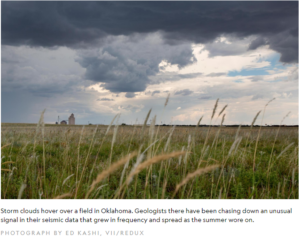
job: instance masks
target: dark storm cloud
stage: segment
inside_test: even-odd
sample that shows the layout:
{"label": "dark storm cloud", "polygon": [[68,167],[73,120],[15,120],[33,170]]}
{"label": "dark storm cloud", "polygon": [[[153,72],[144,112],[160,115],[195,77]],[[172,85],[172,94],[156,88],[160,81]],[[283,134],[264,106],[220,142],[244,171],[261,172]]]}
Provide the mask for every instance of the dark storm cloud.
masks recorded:
{"label": "dark storm cloud", "polygon": [[188,89],[183,89],[185,90],[182,90],[175,92],[175,95],[180,95],[185,96],[189,95],[193,93],[194,92]]}
{"label": "dark storm cloud", "polygon": [[198,43],[208,43],[223,34],[231,34],[241,38],[253,35],[259,37],[250,44],[250,50],[264,43],[262,39],[269,42],[271,48],[282,54],[281,62],[298,62],[298,1],[266,2],[225,2],[2,2],[2,44],[17,45],[24,44],[34,46],[52,47],[57,46],[86,46],[108,35],[131,35],[137,33],[148,33],[160,31],[168,44],[177,44],[182,41],[186,41]]}
{"label": "dark storm cloud", "polygon": [[142,36],[138,35],[131,37],[123,36],[111,37],[105,42],[105,46],[95,49],[91,49],[79,50],[79,56],[76,61],[84,68],[86,68],[85,78],[95,82],[102,82],[101,87],[102,87],[113,92],[140,92],[145,90],[150,81],[149,76],[155,76],[159,71],[159,65],[162,60],[166,60],[170,63],[176,65],[180,68],[194,62],[193,52],[190,44],[186,43],[174,46],[165,44],[162,39],[160,33]]}
{"label": "dark storm cloud", "polygon": [[263,45],[266,45],[267,43],[267,41],[262,37],[260,36],[258,37],[254,40],[252,41],[249,47],[249,50],[254,50]]}

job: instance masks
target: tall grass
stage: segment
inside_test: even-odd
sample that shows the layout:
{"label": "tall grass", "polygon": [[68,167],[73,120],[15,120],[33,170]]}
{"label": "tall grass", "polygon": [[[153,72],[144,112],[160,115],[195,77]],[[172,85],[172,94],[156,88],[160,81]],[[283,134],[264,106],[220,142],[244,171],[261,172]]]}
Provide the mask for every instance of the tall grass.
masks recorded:
{"label": "tall grass", "polygon": [[[226,105],[217,113],[218,99],[213,106],[213,111],[210,117],[210,123],[217,114],[216,120],[222,115],[219,127],[213,127],[212,123],[207,127],[202,127],[201,121],[205,115],[201,117],[195,127],[169,127],[156,125],[157,115],[153,116],[150,126],[147,125],[151,111],[147,115],[143,126],[123,126],[118,124],[119,115],[115,116],[109,126],[77,126],[45,125],[43,119],[45,110],[43,111],[37,126],[17,124],[2,124],[2,133],[1,191],[2,199],[43,199],[47,198],[60,199],[66,198],[107,199],[113,198],[126,199],[136,198],[147,199],[180,199],[195,198],[232,199],[251,198],[256,199],[267,198],[294,199],[299,198],[298,185],[299,164],[298,155],[298,128],[284,127],[281,122],[279,127],[263,127],[263,116],[259,128],[255,124],[261,110],[254,117],[250,127],[224,127]],[[164,105],[163,113],[169,100],[169,95]],[[264,115],[270,100],[265,106],[263,110]]]}

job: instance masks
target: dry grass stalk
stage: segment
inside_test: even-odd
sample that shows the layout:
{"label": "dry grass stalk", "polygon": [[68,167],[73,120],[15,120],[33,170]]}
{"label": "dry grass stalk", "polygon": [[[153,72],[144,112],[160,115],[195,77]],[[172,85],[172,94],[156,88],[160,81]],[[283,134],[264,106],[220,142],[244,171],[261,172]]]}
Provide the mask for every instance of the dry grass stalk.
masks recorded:
{"label": "dry grass stalk", "polygon": [[196,127],[200,127],[199,126],[203,118],[203,115],[199,120]]}
{"label": "dry grass stalk", "polygon": [[[11,164],[16,163],[12,161],[8,161],[1,164],[1,166],[2,166],[6,164]],[[2,169],[1,167],[1,171],[11,172],[13,170],[7,169]]]}
{"label": "dry grass stalk", "polygon": [[7,144],[1,147],[1,149],[2,149],[12,144],[10,143],[8,144]]}
{"label": "dry grass stalk", "polygon": [[282,121],[281,121],[277,131],[276,134],[273,144],[270,157],[269,162],[268,173],[269,171],[269,169],[271,161],[273,154],[274,149],[276,141],[278,137],[279,131],[282,125],[282,124],[286,117],[288,117],[291,112],[289,112],[283,117]]}
{"label": "dry grass stalk", "polygon": [[79,190],[80,186],[84,172],[86,167],[87,161],[90,155],[91,149],[93,145],[96,132],[97,132],[98,126],[99,125],[97,125],[94,131],[91,142],[89,148],[84,164],[82,172],[79,180],[78,185],[76,188],[76,195],[74,196],[77,196],[78,188]]}
{"label": "dry grass stalk", "polygon": [[237,137],[231,147],[228,154],[227,158],[229,158],[233,150],[235,150],[241,141],[242,139],[241,135],[240,137]]}
{"label": "dry grass stalk", "polygon": [[64,181],[63,180],[62,187],[67,181],[68,180],[73,176],[75,175],[73,174],[69,175]]}
{"label": "dry grass stalk", "polygon": [[[170,95],[170,93],[169,93],[166,99],[164,106],[162,115],[160,121],[158,122],[163,122],[161,120],[162,120],[164,113],[166,107],[168,103]],[[153,141],[156,141],[158,136],[158,134],[160,127],[160,123],[157,128],[156,135],[155,136],[155,140]],[[158,149],[158,146],[157,149],[156,148],[155,153]],[[159,139],[162,140],[162,139],[163,138]]]}
{"label": "dry grass stalk", "polygon": [[270,100],[265,106],[265,107],[269,105],[269,103],[270,103],[276,99],[277,98],[274,98]]}
{"label": "dry grass stalk", "polygon": [[170,92],[167,97],[165,102],[164,107],[166,107],[168,103],[170,95]]}
{"label": "dry grass stalk", "polygon": [[71,197],[74,195],[71,193],[67,193],[60,195],[52,199],[62,199],[67,197]]}
{"label": "dry grass stalk", "polygon": [[240,129],[241,129],[241,123],[238,128],[236,133],[235,140],[238,138]]}
{"label": "dry grass stalk", "polygon": [[[96,155],[92,168],[90,174],[89,181],[88,181],[90,184],[91,176],[92,174],[96,164],[97,159],[101,149],[106,136],[108,133],[110,129],[110,128],[117,117],[120,117],[120,114],[116,114],[115,116],[108,127],[105,134],[104,133],[104,137],[103,137],[99,148]],[[129,149],[130,149],[129,147],[128,151],[129,153]],[[116,131],[116,128],[115,129]]]}
{"label": "dry grass stalk", "polygon": [[251,128],[252,128],[256,121],[258,117],[261,112],[262,111],[259,111],[254,118],[251,124]]}
{"label": "dry grass stalk", "polygon": [[294,146],[294,142],[293,142],[287,146],[277,157],[277,159],[281,157],[283,153],[284,154],[293,144]]}
{"label": "dry grass stalk", "polygon": [[137,155],[137,152],[135,152],[130,154],[113,164],[106,170],[100,173],[97,177],[92,183],[90,187],[90,189],[87,193],[85,198],[87,199],[89,195],[93,190],[96,185],[100,182],[107,177],[121,166],[123,165],[132,158]]}
{"label": "dry grass stalk", "polygon": [[172,129],[167,140],[166,144],[164,148],[165,153],[166,152],[171,139],[173,133],[175,128],[175,124],[172,128]]}
{"label": "dry grass stalk", "polygon": [[218,116],[219,116],[224,112],[228,105],[225,105],[221,111],[220,112]]}
{"label": "dry grass stalk", "polygon": [[265,105],[262,118],[260,127],[258,133],[257,137],[256,142],[254,153],[253,164],[253,173],[255,169],[255,164],[256,156],[257,148],[260,135],[261,129],[263,122],[265,112],[266,108],[269,104],[270,103],[276,99],[274,98],[272,99]]}
{"label": "dry grass stalk", "polygon": [[[78,181],[78,173],[79,169],[80,153],[80,146],[82,138],[83,133],[85,126],[83,126],[81,132],[78,145],[78,155],[77,164],[76,179],[76,184]],[[77,193],[77,189],[76,187],[75,197],[76,199]]]}
{"label": "dry grass stalk", "polygon": [[152,143],[155,132],[155,127],[156,119],[156,115],[155,115],[152,120],[151,123],[149,130],[150,143],[151,142]]}
{"label": "dry grass stalk", "polygon": [[153,108],[151,108],[148,113],[146,117],[142,128],[142,132],[141,136],[145,135],[144,134],[144,131],[147,124],[147,122],[151,113],[152,109]]}
{"label": "dry grass stalk", "polygon": [[12,172],[12,170],[8,169],[1,169],[1,171]]}
{"label": "dry grass stalk", "polygon": [[106,136],[110,129],[112,124],[113,124],[114,120],[120,115],[118,114],[116,114],[108,127],[106,131],[105,136]]}
{"label": "dry grass stalk", "polygon": [[27,186],[27,184],[23,183],[20,188],[18,196],[18,199],[21,199],[23,192]]}
{"label": "dry grass stalk", "polygon": [[7,161],[3,163],[0,165],[11,164],[16,162],[11,161]]}
{"label": "dry grass stalk", "polygon": [[180,152],[175,152],[168,154],[159,155],[149,159],[149,160],[146,161],[137,166],[135,170],[129,175],[126,181],[127,186],[128,185],[130,181],[130,180],[133,176],[138,174],[139,173],[144,169],[151,165],[159,162],[170,158],[172,157],[176,157],[182,155],[183,155],[187,152],[183,152],[179,151]]}
{"label": "dry grass stalk", "polygon": [[213,166],[204,167],[206,168],[201,168],[193,172],[188,174],[176,187],[175,191],[172,198],[175,196],[181,186],[185,185],[187,182],[195,177],[205,173],[213,170],[219,167],[219,165],[211,165]]}
{"label": "dry grass stalk", "polygon": [[225,113],[222,117],[222,119],[220,127],[223,125],[226,114]]}
{"label": "dry grass stalk", "polygon": [[216,101],[213,111],[211,118],[212,120],[214,116],[218,105],[219,97]]}

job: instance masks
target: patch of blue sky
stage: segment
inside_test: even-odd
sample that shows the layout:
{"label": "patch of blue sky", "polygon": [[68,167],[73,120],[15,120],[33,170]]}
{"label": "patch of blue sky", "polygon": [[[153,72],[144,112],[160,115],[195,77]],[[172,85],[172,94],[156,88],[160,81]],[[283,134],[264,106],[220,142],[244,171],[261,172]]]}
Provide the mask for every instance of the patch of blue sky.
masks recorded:
{"label": "patch of blue sky", "polygon": [[268,61],[270,64],[271,65],[260,68],[247,68],[243,69],[240,71],[229,71],[227,75],[228,76],[234,77],[235,76],[252,76],[263,75],[267,75],[271,74],[267,71],[272,70],[284,70],[288,67],[283,64],[279,62],[280,56],[280,55],[278,52],[271,57],[267,59],[264,59],[264,61]]}

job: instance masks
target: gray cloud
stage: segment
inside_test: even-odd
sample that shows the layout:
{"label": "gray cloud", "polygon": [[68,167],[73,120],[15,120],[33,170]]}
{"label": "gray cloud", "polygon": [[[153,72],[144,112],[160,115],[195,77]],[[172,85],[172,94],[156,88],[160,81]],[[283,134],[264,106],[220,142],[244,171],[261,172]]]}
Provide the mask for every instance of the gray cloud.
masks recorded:
{"label": "gray cloud", "polygon": [[137,95],[136,94],[131,92],[127,92],[125,95],[126,98],[133,98]]}
{"label": "gray cloud", "polygon": [[114,101],[114,99],[106,98],[100,98],[102,99],[97,99],[97,101]]}
{"label": "gray cloud", "polygon": [[227,75],[227,73],[211,73],[205,76],[212,77],[217,77]]}
{"label": "gray cloud", "polygon": [[208,42],[203,50],[208,50],[209,52],[209,57],[222,56],[239,55],[247,51],[249,38],[239,38],[235,36],[231,35],[224,35],[229,42],[234,42],[234,44],[231,44],[225,41],[221,41],[221,38],[216,41],[212,42]]}
{"label": "gray cloud", "polygon": [[295,59],[298,58],[298,49],[299,45],[298,40],[298,33],[295,35],[291,32],[298,32],[298,27],[293,30],[287,31],[286,31],[273,35],[268,38],[271,50],[272,49],[282,54],[281,55],[280,60],[281,62],[290,63],[298,62],[299,61]]}
{"label": "gray cloud", "polygon": [[263,99],[265,97],[261,94],[257,94],[253,96],[251,100]]}
{"label": "gray cloud", "polygon": [[151,96],[153,96],[157,93],[161,93],[160,92],[159,90],[156,90],[152,92]]}
{"label": "gray cloud", "polygon": [[185,96],[189,95],[193,93],[194,92],[188,89],[184,89],[184,90],[177,91],[176,90],[175,95],[180,95]]}
{"label": "gray cloud", "polygon": [[[15,45],[25,45],[49,47],[61,46],[78,47],[85,47],[91,44],[100,44],[102,39],[109,35],[123,35],[128,36],[137,33],[148,33],[160,31],[163,35],[166,43],[170,45],[186,41],[198,43],[207,43],[212,41],[217,37],[225,34],[243,38],[253,35],[267,39],[270,43],[270,47],[282,54],[281,61],[286,62],[298,62],[298,1],[230,2],[197,2],[2,2],[2,44]],[[235,49],[231,49],[228,53],[221,47],[221,54],[231,54]],[[252,42],[251,48],[258,46],[259,40]]]}
{"label": "gray cloud", "polygon": [[259,76],[253,76],[248,78],[251,79],[252,82],[262,81],[264,78],[263,76],[257,75]]}
{"label": "gray cloud", "polygon": [[254,40],[253,40],[249,46],[248,50],[249,49],[250,50],[254,50],[263,45],[266,45],[267,43],[267,41],[262,37],[260,36],[258,37]]}
{"label": "gray cloud", "polygon": [[128,104],[130,105],[122,105],[117,107],[120,109],[122,109],[128,111],[140,112],[144,107],[143,105],[134,105]]}
{"label": "gray cloud", "polygon": [[198,98],[198,99],[202,100],[206,100],[211,99],[211,96],[203,96]]}
{"label": "gray cloud", "polygon": [[[25,47],[24,46],[20,47],[2,46],[2,55],[1,53],[2,68],[1,75],[2,91],[8,91],[23,90],[42,97],[50,97],[56,95],[61,95],[71,91],[73,92],[77,92],[82,90],[81,86],[89,82],[84,82],[81,75],[83,74],[84,70],[78,65],[80,64],[74,62],[75,53],[71,50],[61,49],[55,50],[43,49],[43,51],[39,51],[36,49]],[[54,54],[59,58],[54,61],[50,59]]]}
{"label": "gray cloud", "polygon": [[141,36],[142,35],[137,35],[134,37],[127,37],[123,36],[117,37],[109,37],[104,47],[83,50],[79,51],[79,56],[76,61],[84,68],[86,68],[85,78],[95,82],[102,82],[101,86],[113,92],[140,92],[145,90],[150,81],[149,77],[156,75],[159,71],[159,63],[163,60],[165,60],[172,64],[177,64],[180,68],[192,63],[196,60],[193,56],[191,45],[187,43],[174,46],[165,44],[159,33]]}
{"label": "gray cloud", "polygon": [[203,76],[202,75],[202,73],[194,73],[182,74],[172,73],[166,72],[168,73],[161,73],[158,75],[153,76],[149,77],[150,79],[149,85],[150,84],[158,84],[169,81],[178,81],[184,79],[191,79],[199,77]]}

